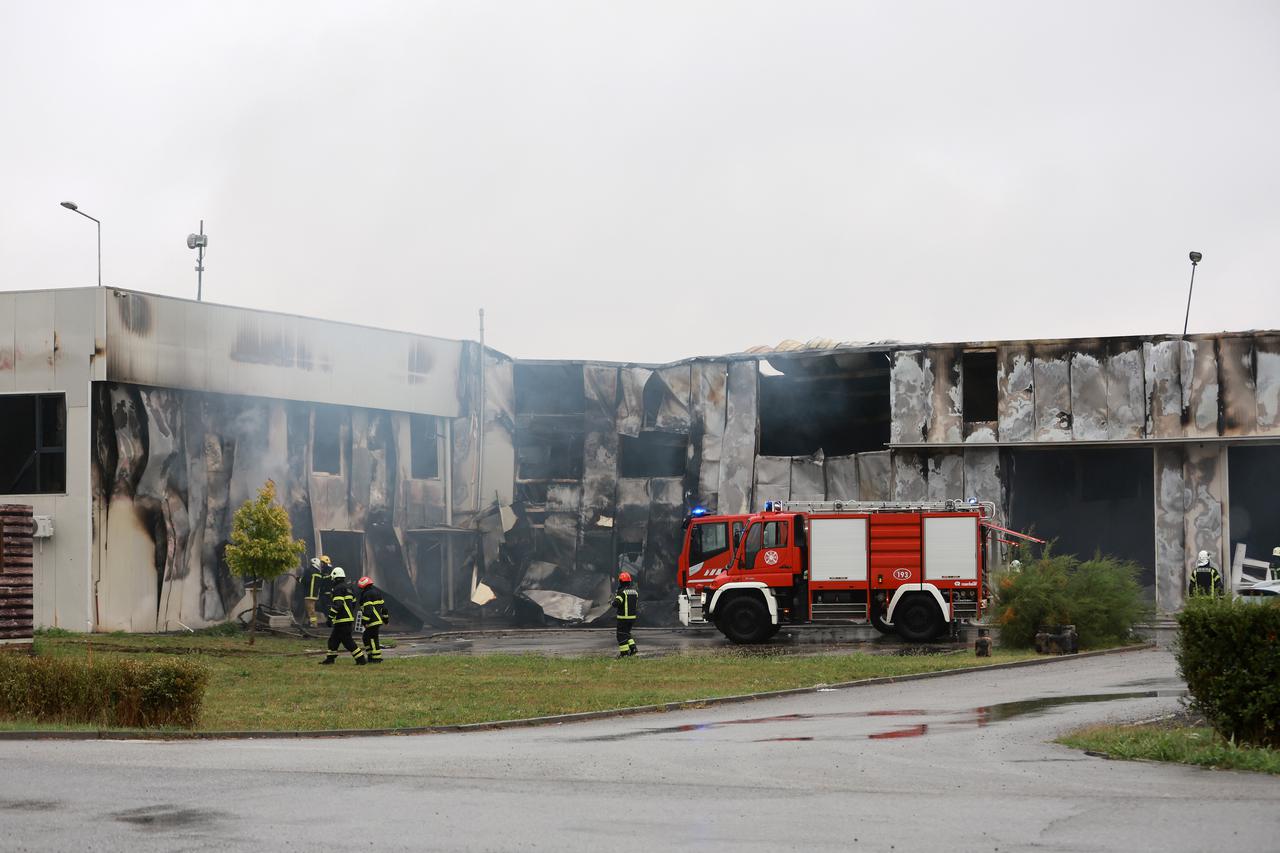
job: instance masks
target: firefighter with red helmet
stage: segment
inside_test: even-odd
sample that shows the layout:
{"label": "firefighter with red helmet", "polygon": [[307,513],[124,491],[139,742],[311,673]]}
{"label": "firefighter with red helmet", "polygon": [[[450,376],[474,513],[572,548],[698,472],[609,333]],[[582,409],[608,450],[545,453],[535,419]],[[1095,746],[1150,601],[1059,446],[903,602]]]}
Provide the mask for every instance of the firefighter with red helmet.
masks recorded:
{"label": "firefighter with red helmet", "polygon": [[357,584],[360,590],[360,608],[362,612],[363,636],[363,646],[371,664],[382,663],[382,647],[380,643],[380,628],[389,622],[389,613],[386,607],[384,593],[375,585],[370,577],[365,576],[360,578]]}
{"label": "firefighter with red helmet", "polygon": [[618,644],[619,658],[638,655],[636,643],[631,635],[638,611],[638,591],[632,587],[632,578],[629,572],[623,570],[619,575],[619,588],[613,599],[613,606],[617,614],[617,622],[616,635]]}

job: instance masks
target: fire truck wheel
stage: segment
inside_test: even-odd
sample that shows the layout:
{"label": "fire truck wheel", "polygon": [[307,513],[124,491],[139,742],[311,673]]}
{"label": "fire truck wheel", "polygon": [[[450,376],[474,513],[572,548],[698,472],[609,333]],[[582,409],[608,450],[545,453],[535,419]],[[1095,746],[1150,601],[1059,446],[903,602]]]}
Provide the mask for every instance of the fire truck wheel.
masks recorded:
{"label": "fire truck wheel", "polygon": [[870,618],[871,625],[880,633],[888,635],[894,633],[895,628],[884,620],[882,611],[877,607],[873,607]]}
{"label": "fire truck wheel", "polygon": [[769,631],[773,627],[764,603],[755,597],[743,595],[730,601],[725,607],[722,615],[717,620],[718,627],[732,642],[740,644],[752,644],[761,642],[769,636]]}
{"label": "fire truck wheel", "polygon": [[915,595],[902,601],[896,609],[894,627],[900,637],[909,642],[926,642],[932,640],[940,634],[945,627],[937,607],[933,601],[921,595]]}

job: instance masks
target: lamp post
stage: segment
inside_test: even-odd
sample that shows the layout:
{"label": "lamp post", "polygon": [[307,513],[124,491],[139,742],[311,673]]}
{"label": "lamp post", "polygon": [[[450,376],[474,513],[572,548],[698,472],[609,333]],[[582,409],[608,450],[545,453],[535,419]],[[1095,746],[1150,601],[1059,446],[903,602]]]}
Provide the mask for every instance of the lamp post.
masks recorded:
{"label": "lamp post", "polygon": [[59,204],[65,208],[95,222],[97,229],[97,253],[98,275],[98,286],[102,286],[101,273],[101,224],[99,220],[81,211],[75,203],[70,201],[64,201]]}
{"label": "lamp post", "polygon": [[1192,267],[1187,306],[1184,322],[1183,338],[1185,338],[1187,331],[1189,319],[1189,312],[1191,303],[1194,284],[1194,278],[1196,267],[1203,257],[1201,252],[1193,251],[1188,254]]}
{"label": "lamp post", "polygon": [[186,241],[189,249],[198,249],[198,259],[195,269],[198,275],[198,280],[197,301],[202,301],[202,274],[204,270],[203,261],[204,250],[208,243],[207,236],[203,231],[203,219],[200,222],[200,232],[197,234],[189,234]]}

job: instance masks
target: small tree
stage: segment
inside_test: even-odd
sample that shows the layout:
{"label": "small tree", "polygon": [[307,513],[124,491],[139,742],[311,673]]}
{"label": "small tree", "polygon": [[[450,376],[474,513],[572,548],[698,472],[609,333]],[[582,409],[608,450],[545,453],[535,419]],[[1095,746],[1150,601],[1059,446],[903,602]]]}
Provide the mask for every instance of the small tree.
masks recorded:
{"label": "small tree", "polygon": [[230,543],[226,549],[226,561],[232,574],[250,581],[252,611],[250,623],[249,644],[254,645],[257,618],[258,594],[261,582],[274,579],[296,567],[299,559],[305,550],[305,542],[292,539],[291,524],[286,510],[275,501],[276,489],[274,481],[268,479],[259,491],[256,499],[246,501],[235,513]]}

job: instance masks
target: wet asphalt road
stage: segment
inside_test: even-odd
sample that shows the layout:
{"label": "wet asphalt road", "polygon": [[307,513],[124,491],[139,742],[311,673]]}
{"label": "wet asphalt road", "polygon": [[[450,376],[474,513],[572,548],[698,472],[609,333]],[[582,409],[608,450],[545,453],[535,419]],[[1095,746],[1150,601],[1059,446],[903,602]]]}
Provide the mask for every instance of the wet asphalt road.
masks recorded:
{"label": "wet asphalt road", "polygon": [[1280,833],[1280,778],[1098,759],[1047,742],[1065,729],[1093,721],[1150,718],[1176,708],[1181,686],[1167,652],[1151,650],[1016,669],[836,691],[702,710],[484,733],[353,739],[214,742],[0,742],[0,836],[4,850],[733,850],[1102,850],[1275,851]]}

